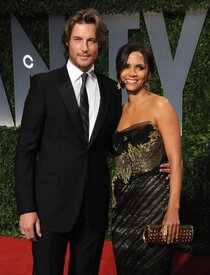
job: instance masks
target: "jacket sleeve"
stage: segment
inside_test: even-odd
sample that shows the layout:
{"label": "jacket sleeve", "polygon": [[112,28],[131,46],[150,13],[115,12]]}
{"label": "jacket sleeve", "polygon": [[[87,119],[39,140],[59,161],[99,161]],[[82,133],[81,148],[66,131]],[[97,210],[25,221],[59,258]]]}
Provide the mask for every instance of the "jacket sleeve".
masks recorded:
{"label": "jacket sleeve", "polygon": [[34,178],[36,162],[37,155],[38,155],[42,137],[43,135],[43,130],[45,119],[45,101],[41,78],[37,75],[32,77],[30,81],[30,88],[25,102],[21,125],[18,143],[16,148],[15,159],[15,185],[17,208],[18,214],[21,214],[36,211],[36,203],[34,191]]}
{"label": "jacket sleeve", "polygon": [[[122,90],[118,90],[116,84],[116,92],[115,90],[116,98],[116,107],[115,124],[115,130],[116,130],[122,113]],[[113,158],[114,156],[114,150],[113,145],[112,143],[109,151],[109,158]]]}

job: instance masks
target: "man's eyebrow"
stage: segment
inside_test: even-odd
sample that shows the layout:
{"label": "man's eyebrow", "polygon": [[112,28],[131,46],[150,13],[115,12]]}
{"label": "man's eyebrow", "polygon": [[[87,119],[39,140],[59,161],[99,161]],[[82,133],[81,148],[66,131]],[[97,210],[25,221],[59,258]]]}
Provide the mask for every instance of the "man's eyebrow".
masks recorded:
{"label": "man's eyebrow", "polygon": [[[79,39],[83,39],[83,37],[75,35],[70,38],[76,39],[74,38]],[[97,40],[97,38],[95,37],[91,37],[87,38],[87,40]]]}
{"label": "man's eyebrow", "polygon": [[77,35],[75,35],[71,37],[74,38],[83,38]]}

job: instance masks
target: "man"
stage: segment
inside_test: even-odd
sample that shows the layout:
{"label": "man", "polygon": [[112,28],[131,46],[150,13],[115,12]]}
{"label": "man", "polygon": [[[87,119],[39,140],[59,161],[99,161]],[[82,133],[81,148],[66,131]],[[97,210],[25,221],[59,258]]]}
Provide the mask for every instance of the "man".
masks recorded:
{"label": "man", "polygon": [[[63,274],[65,255],[68,242],[70,242],[70,255],[69,274],[86,275],[94,275],[98,273],[105,233],[108,225],[109,196],[110,184],[107,163],[107,156],[112,143],[112,135],[116,128],[121,114],[121,93],[117,88],[116,82],[94,71],[94,63],[102,46],[106,41],[106,28],[99,15],[95,10],[90,9],[77,12],[70,17],[65,24],[63,40],[66,47],[68,59],[66,66],[48,73],[39,74],[32,77],[30,89],[25,104],[19,141],[17,147],[15,160],[16,192],[18,212],[20,216],[20,229],[25,238],[33,241],[32,246],[34,265],[33,275],[59,275]],[[83,80],[83,72],[87,73],[87,81]]]}
{"label": "man", "polygon": [[[98,274],[99,263],[108,222],[109,196],[110,183],[107,164],[107,155],[110,148],[112,135],[117,126],[121,110],[121,95],[116,82],[104,76],[94,72],[94,63],[103,44],[106,40],[106,27],[95,10],[83,10],[73,14],[65,24],[64,41],[68,51],[68,61],[66,66],[45,74],[40,74],[32,77],[30,90],[26,100],[23,114],[21,132],[16,154],[16,188],[18,211],[20,215],[20,229],[27,239],[38,240],[33,243],[34,275],[63,274],[63,269],[67,243],[71,242],[71,258],[69,270],[69,274]],[[80,109],[80,89],[82,82],[81,76],[83,72],[87,72],[86,88],[89,102],[89,132],[87,139],[85,135]]]}

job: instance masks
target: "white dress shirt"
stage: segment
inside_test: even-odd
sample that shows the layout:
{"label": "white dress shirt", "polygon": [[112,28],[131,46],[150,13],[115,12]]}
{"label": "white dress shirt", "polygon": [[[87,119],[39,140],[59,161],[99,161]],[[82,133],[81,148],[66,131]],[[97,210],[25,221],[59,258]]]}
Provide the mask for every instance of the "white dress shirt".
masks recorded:
{"label": "white dress shirt", "polygon": [[[89,139],[91,137],[96,120],[98,114],[100,103],[100,93],[97,78],[94,72],[94,64],[89,71],[87,71],[88,76],[86,82],[86,88],[88,97],[89,107]],[[81,76],[84,72],[82,71],[73,64],[72,64],[70,60],[68,60],[67,65],[67,70],[74,89],[75,95],[75,96],[79,107],[80,105],[80,89],[82,84],[82,80]]]}

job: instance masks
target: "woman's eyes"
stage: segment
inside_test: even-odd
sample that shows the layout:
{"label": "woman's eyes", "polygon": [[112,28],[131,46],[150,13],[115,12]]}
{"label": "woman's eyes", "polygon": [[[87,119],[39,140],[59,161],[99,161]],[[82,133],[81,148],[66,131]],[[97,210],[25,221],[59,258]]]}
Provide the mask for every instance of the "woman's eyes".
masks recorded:
{"label": "woman's eyes", "polygon": [[142,65],[138,65],[135,67],[139,70],[144,70],[144,67]]}
{"label": "woman's eyes", "polygon": [[[144,70],[145,68],[145,67],[141,65],[137,65],[136,64],[135,69],[140,70]],[[125,64],[124,69],[128,69],[132,67],[128,64]]]}

